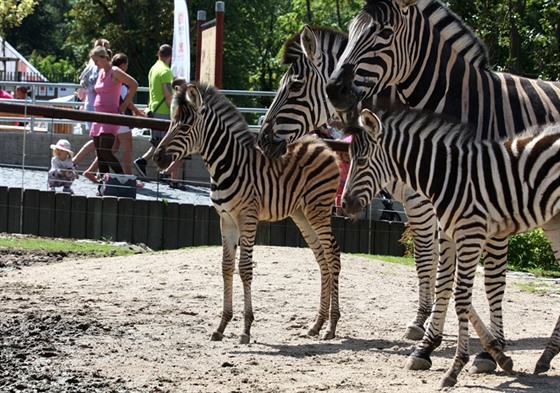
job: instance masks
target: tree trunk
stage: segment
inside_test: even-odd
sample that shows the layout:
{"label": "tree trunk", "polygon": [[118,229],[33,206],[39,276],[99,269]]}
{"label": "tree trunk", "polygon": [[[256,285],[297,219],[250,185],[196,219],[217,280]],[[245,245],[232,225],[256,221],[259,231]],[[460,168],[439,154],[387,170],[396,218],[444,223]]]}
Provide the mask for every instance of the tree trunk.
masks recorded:
{"label": "tree trunk", "polygon": [[521,55],[522,57],[521,37],[518,30],[517,21],[522,20],[524,13],[525,0],[509,0],[510,22],[510,36],[509,59],[509,72],[519,75],[523,74],[522,60]]}

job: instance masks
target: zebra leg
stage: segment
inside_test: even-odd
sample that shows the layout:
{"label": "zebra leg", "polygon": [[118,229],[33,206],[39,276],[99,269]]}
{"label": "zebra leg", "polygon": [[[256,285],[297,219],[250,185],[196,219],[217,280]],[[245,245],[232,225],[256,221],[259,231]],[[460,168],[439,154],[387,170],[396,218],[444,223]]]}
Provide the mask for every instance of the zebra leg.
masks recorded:
{"label": "zebra leg", "polygon": [[559,317],[556,324],[552,334],[548,342],[546,347],[538,361],[536,365],[534,370],[534,374],[538,374],[546,372],[550,369],[550,364],[552,360],[560,351],[560,317]]}
{"label": "zebra leg", "polygon": [[[457,265],[455,275],[455,287],[454,291],[455,307],[458,320],[458,335],[456,353],[451,365],[441,382],[440,388],[450,387],[454,386],[457,382],[458,375],[469,360],[468,333],[469,315],[472,303],[472,291],[477,265],[480,259],[484,243],[485,235],[483,229],[472,226],[470,231],[457,234],[455,234],[457,255]],[[484,337],[480,337],[484,344]],[[460,222],[455,226],[460,227]]]}
{"label": "zebra leg", "polygon": [[[418,306],[415,319],[408,324],[405,333],[404,337],[413,340],[421,340],[425,332],[424,326],[427,320],[430,315],[433,304],[435,277],[436,275],[438,255],[436,233],[437,235],[437,221],[430,204],[427,208],[425,202],[420,205],[416,204],[413,208],[406,207],[407,215],[409,219],[409,225],[412,233],[414,245],[414,260],[418,281]],[[412,211],[412,215],[409,215],[409,211]]]}
{"label": "zebra leg", "polygon": [[244,225],[245,231],[240,227],[241,234],[240,241],[239,274],[242,282],[244,293],[244,330],[240,337],[239,342],[241,344],[248,344],[250,341],[250,331],[254,318],[252,303],[251,289],[253,274],[253,251],[256,229],[259,221],[255,221],[252,225]]}
{"label": "zebra leg", "polygon": [[442,340],[444,323],[446,318],[449,300],[452,295],[456,263],[455,243],[441,231],[440,233],[440,260],[437,267],[435,290],[435,302],[422,340],[417,346],[414,352],[409,356],[405,365],[405,369],[412,370],[426,370],[430,368],[432,364],[430,356],[434,349],[440,345]]}
{"label": "zebra leg", "polygon": [[[560,351],[560,318],[559,316],[555,327],[546,347],[538,361],[535,367],[534,374],[537,374],[545,372],[549,370],[551,361]],[[542,227],[548,238],[556,258],[560,262],[560,215],[557,215]]]}
{"label": "zebra leg", "polygon": [[503,348],[502,343],[499,342],[486,327],[477,313],[474,307],[472,304],[469,313],[469,320],[473,326],[489,356],[496,360],[502,369],[507,372],[512,372],[513,367],[513,363],[512,359],[504,354],[502,350]]}
{"label": "zebra leg", "polygon": [[[331,339],[335,337],[337,323],[340,318],[338,288],[338,282],[340,270],[340,249],[332,234],[331,223],[331,207],[325,208],[313,206],[308,209],[305,214],[301,209],[296,210],[291,216],[293,220],[300,230],[307,244],[313,252],[320,269],[321,277],[321,288],[319,312],[313,325],[308,331],[308,335],[313,336],[318,335],[320,330],[326,321],[329,320],[329,325],[322,339]],[[324,210],[324,214],[317,212],[320,209]]]}
{"label": "zebra leg", "polygon": [[[503,327],[502,308],[502,304],[506,283],[507,252],[508,248],[508,237],[503,238],[495,238],[491,239],[486,243],[483,256],[484,264],[485,290],[490,310],[490,332],[497,341],[503,350],[505,347],[505,340]],[[496,363],[493,357],[486,351],[481,351],[475,358],[469,370],[470,373],[488,373],[493,372],[496,368]]]}
{"label": "zebra leg", "polygon": [[236,248],[238,237],[238,230],[234,223],[228,218],[221,217],[222,244],[223,249],[222,264],[222,273],[224,289],[223,298],[223,309],[221,319],[217,329],[211,334],[211,341],[221,341],[223,338],[223,334],[226,327],[231,320],[233,315],[232,303],[233,289],[233,275],[235,266]]}

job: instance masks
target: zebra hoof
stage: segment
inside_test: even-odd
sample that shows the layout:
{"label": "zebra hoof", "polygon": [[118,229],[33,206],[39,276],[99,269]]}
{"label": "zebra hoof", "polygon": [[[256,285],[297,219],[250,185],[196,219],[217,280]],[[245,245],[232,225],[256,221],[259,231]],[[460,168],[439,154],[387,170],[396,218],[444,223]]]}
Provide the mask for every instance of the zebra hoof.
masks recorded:
{"label": "zebra hoof", "polygon": [[312,336],[312,337],[320,335],[319,334],[319,330],[312,328],[310,328],[307,333],[308,336]]}
{"label": "zebra hoof", "polygon": [[550,364],[545,362],[537,362],[533,374],[535,374],[535,375],[547,372],[550,368]]}
{"label": "zebra hoof", "polygon": [[504,355],[501,359],[498,360],[498,363],[502,369],[503,370],[508,373],[512,373],[513,371],[513,360],[509,357]]}
{"label": "zebra hoof", "polygon": [[326,331],[323,336],[322,339],[325,340],[330,340],[335,338],[335,333],[332,331]]}
{"label": "zebra hoof", "polygon": [[213,332],[211,336],[210,341],[222,341],[223,337],[223,334],[216,331],[217,332]]}
{"label": "zebra hoof", "polygon": [[453,377],[449,376],[447,376],[443,378],[440,384],[440,389],[448,388],[453,387],[457,384],[457,379]]}
{"label": "zebra hoof", "polygon": [[425,332],[423,328],[413,323],[412,323],[407,326],[404,336],[404,338],[411,340],[418,341],[422,339],[424,335]]}
{"label": "zebra hoof", "polygon": [[428,370],[431,368],[432,364],[431,360],[429,358],[427,359],[419,357],[414,356],[410,355],[412,356],[409,356],[406,363],[405,364],[405,369],[408,370]]}
{"label": "zebra hoof", "polygon": [[469,374],[485,373],[486,374],[491,373],[495,371],[497,367],[496,363],[492,357],[488,352],[480,352],[475,358],[469,370]]}
{"label": "zebra hoof", "polygon": [[249,344],[250,342],[250,335],[244,334],[242,334],[239,339],[239,343],[242,344]]}

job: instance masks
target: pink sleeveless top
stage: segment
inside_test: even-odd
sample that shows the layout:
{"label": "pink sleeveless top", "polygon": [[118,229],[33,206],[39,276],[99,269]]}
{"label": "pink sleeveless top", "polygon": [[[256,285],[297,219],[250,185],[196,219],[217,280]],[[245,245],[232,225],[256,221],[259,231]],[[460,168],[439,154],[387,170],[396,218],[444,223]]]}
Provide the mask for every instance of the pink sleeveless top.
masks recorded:
{"label": "pink sleeveless top", "polygon": [[[102,69],[99,70],[97,82],[94,87],[96,94],[94,105],[94,111],[98,112],[112,113],[119,114],[119,100],[122,82],[112,82],[112,76],[113,70],[118,67],[113,66],[107,73]],[[93,122],[90,131],[90,136],[93,137],[98,136],[103,133],[107,133],[116,135],[120,126],[116,125]]]}

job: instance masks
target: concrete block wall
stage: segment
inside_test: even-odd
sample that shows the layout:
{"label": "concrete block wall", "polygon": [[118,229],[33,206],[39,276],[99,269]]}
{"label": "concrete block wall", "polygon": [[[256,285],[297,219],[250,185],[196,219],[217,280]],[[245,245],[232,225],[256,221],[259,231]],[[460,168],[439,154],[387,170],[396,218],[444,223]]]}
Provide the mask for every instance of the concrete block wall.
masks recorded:
{"label": "concrete block wall", "polygon": [[[221,244],[220,221],[218,215],[213,207],[209,206],[109,197],[93,197],[73,195],[65,193],[31,189],[11,188],[0,186],[0,233],[21,233],[47,237],[123,241],[135,244],[143,243],[155,250]],[[404,223],[362,220],[353,221],[338,217],[333,217],[332,222],[334,235],[344,252],[402,256],[405,248],[398,242],[404,230]],[[264,222],[259,225],[256,243],[263,245],[306,247],[303,237],[293,222],[289,219],[277,222]]]}

